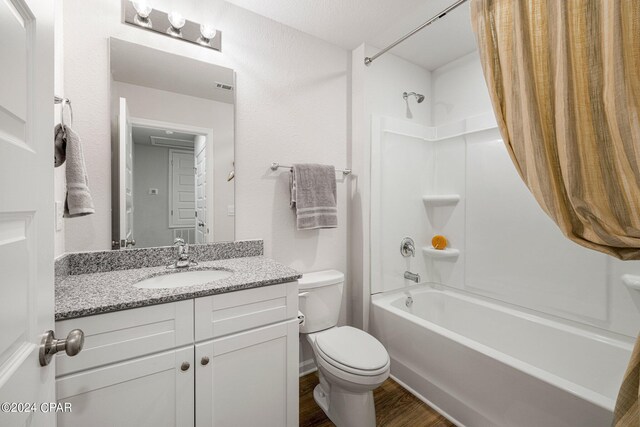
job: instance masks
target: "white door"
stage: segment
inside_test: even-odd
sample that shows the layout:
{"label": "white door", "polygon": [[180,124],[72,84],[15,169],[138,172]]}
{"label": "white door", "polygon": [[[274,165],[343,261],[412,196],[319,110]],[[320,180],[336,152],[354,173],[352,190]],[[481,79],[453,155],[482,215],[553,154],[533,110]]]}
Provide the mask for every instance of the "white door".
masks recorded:
{"label": "white door", "polygon": [[54,231],[53,138],[53,1],[5,0],[0,3],[0,56],[2,63],[0,74],[0,402],[36,402],[35,412],[8,413],[0,410],[0,426],[54,426],[55,415],[41,412],[40,402],[55,402],[53,364],[40,368],[38,350],[43,333],[54,327],[53,242]]}
{"label": "white door", "polygon": [[119,236],[121,248],[135,245],[135,241],[133,235],[133,215],[134,209],[133,196],[133,152],[132,129],[127,103],[125,98],[120,98],[119,107],[119,116],[118,120],[119,124],[119,222],[120,232]]}
{"label": "white door", "polygon": [[170,176],[171,180],[170,185],[170,228],[189,228],[193,229],[195,224],[195,187],[194,156],[193,152],[170,150]]}
{"label": "white door", "polygon": [[207,186],[206,143],[206,137],[199,135],[195,137],[195,149],[194,147],[196,173],[195,177],[196,215],[196,243],[201,244],[206,243],[211,224],[207,224]]}

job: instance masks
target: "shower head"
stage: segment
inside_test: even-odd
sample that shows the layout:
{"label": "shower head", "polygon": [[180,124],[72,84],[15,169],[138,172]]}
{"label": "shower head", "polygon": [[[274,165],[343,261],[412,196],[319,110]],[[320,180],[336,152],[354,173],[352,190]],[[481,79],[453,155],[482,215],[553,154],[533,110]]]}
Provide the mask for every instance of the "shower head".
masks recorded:
{"label": "shower head", "polygon": [[422,103],[425,99],[425,97],[424,95],[413,92],[408,92],[410,93],[404,92],[403,95],[403,99],[408,100],[406,99],[410,96],[414,96],[416,99],[418,103]]}

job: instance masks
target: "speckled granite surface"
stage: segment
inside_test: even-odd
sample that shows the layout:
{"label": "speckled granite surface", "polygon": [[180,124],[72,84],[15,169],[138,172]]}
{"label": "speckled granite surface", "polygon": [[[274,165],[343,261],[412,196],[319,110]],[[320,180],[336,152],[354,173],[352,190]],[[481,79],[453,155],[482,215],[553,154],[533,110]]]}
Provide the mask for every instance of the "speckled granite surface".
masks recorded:
{"label": "speckled granite surface", "polygon": [[55,259],[54,268],[56,280],[61,277],[65,277],[69,275],[69,256],[65,254],[65,255],[59,257]]}
{"label": "speckled granite surface", "polygon": [[[130,269],[134,268],[163,266],[171,263],[175,260],[176,248],[170,247],[161,247],[134,249],[72,253],[67,254],[57,259],[55,267],[56,271],[56,277],[71,275],[86,274]],[[263,255],[263,240],[248,240],[244,241],[227,242],[199,245],[190,245],[190,258],[197,261],[205,261],[258,256]]]}
{"label": "speckled granite surface", "polygon": [[125,270],[121,269],[88,274],[78,274],[65,276],[57,275],[55,290],[55,319],[60,320],[80,317],[163,303],[176,301],[281,283],[293,282],[302,276],[299,272],[262,256],[235,258],[201,262],[197,267],[191,267],[184,271],[191,271],[199,269],[221,269],[233,272],[228,278],[201,285],[168,289],[140,289],[132,286],[141,280],[162,274],[180,274],[183,271],[167,270],[165,265]]}

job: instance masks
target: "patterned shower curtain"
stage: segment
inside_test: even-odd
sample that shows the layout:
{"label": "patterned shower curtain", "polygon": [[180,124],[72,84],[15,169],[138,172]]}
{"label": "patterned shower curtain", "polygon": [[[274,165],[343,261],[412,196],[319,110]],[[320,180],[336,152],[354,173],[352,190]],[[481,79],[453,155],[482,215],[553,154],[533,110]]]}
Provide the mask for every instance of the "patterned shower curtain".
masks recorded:
{"label": "patterned shower curtain", "polygon": [[[518,172],[545,212],[554,220],[566,237],[583,246],[626,260],[640,260],[640,0],[471,0],[472,22],[476,35],[484,73],[496,117],[507,149]],[[614,426],[640,426],[638,395],[640,391],[640,345],[636,345],[617,403]]]}

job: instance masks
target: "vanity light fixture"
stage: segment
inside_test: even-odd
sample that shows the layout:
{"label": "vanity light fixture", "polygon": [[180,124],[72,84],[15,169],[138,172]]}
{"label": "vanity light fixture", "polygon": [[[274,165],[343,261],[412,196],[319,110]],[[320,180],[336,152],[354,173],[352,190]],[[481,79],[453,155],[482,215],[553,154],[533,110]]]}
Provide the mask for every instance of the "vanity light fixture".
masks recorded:
{"label": "vanity light fixture", "polygon": [[136,25],[146,28],[151,28],[153,24],[149,18],[149,16],[153,10],[152,6],[145,0],[131,2],[136,12],[136,16],[134,17],[134,21]]}
{"label": "vanity light fixture", "polygon": [[214,39],[217,33],[217,31],[213,26],[205,24],[200,24],[200,32],[201,36],[198,40],[198,43],[205,46],[210,46],[212,39]]}
{"label": "vanity light fixture", "polygon": [[168,14],[168,19],[170,23],[170,27],[166,30],[168,34],[174,37],[182,37],[181,29],[184,27],[186,21],[184,17],[181,13],[176,11],[172,11],[172,12]]}
{"label": "vanity light fixture", "polygon": [[150,0],[122,0],[122,8],[123,22],[137,27],[189,42],[218,51],[222,51],[222,34],[211,23],[203,24],[188,20],[178,10],[173,10],[169,13],[167,13],[152,7]]}

